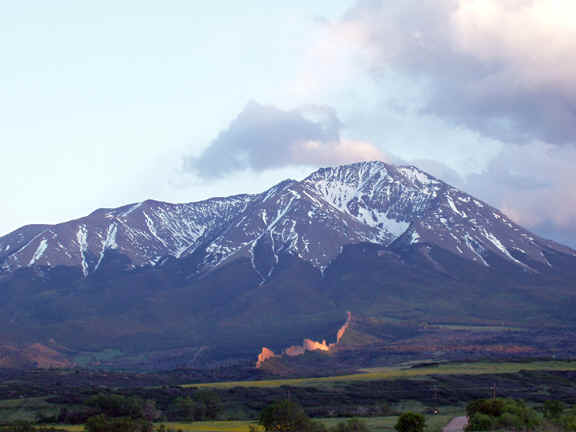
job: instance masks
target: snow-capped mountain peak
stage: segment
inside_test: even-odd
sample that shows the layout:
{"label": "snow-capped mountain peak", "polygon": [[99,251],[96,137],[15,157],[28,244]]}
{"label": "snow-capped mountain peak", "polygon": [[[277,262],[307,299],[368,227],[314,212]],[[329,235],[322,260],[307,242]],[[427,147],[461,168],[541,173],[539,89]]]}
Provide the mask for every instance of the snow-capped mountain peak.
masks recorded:
{"label": "snow-capped mountain peak", "polygon": [[258,195],[241,195],[184,204],[172,204],[149,200],[113,209],[100,209],[83,218],[52,226],[42,225],[26,226],[0,238],[0,267],[5,273],[24,267],[78,267],[85,277],[99,270],[107,254],[117,253],[129,258],[129,268],[158,265],[166,257],[182,258],[195,254],[202,254],[201,263],[195,271],[205,272],[240,257],[250,257],[255,270],[263,280],[272,273],[282,253],[292,254],[322,270],[339,255],[345,245],[367,242],[387,247],[396,244],[411,247],[423,244],[434,245],[484,266],[489,266],[486,256],[491,253],[531,271],[530,261],[548,264],[545,252],[550,249],[572,254],[573,250],[539,238],[516,224],[498,210],[412,166],[395,166],[375,161],[320,169],[301,181],[287,180]]}

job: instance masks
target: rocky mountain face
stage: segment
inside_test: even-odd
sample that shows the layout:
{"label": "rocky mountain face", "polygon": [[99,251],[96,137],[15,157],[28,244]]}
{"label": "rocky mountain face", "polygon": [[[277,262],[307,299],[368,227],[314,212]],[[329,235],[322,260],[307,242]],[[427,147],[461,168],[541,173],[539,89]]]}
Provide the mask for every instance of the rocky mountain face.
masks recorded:
{"label": "rocky mountain face", "polygon": [[[170,351],[184,363],[229,358],[253,358],[263,345],[276,349],[300,343],[305,337],[321,340],[338,328],[346,311],[413,326],[424,320],[464,322],[520,321],[543,322],[551,319],[563,325],[570,320],[567,309],[574,301],[576,251],[539,237],[518,225],[495,208],[411,166],[396,167],[377,161],[320,169],[301,181],[287,180],[260,194],[235,196],[185,204],[147,201],[114,209],[100,209],[83,218],[56,225],[28,225],[0,238],[0,288],[5,292],[0,304],[0,321],[5,319],[5,343],[18,339],[37,344],[55,339],[73,351],[95,351],[120,347],[132,353]],[[400,334],[405,330],[393,326],[388,330]]]}
{"label": "rocky mountain face", "polygon": [[161,265],[166,257],[181,258],[201,253],[202,258],[196,271],[200,273],[209,271],[241,256],[250,257],[255,271],[264,279],[271,274],[281,252],[293,254],[323,271],[340,253],[344,245],[366,242],[386,246],[394,242],[406,244],[433,244],[473,261],[489,266],[484,257],[488,251],[530,271],[532,263],[550,265],[543,252],[549,249],[573,255],[570,249],[540,238],[517,225],[498,210],[413,167],[395,167],[378,161],[345,166],[321,169],[300,182],[287,180],[259,195],[243,195],[186,204],[172,204],[154,201],[147,201],[114,209],[100,209],[83,218],[52,226],[40,225],[27,226],[0,238],[0,263],[3,272],[10,272],[23,267],[77,267],[85,277],[98,271],[106,254],[115,250],[129,259],[127,269]]}

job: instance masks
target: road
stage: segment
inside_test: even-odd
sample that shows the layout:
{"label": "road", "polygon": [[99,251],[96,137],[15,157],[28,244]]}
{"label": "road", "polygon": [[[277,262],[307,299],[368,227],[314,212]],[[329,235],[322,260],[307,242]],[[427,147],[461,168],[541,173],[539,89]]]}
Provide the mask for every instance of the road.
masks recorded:
{"label": "road", "polygon": [[465,416],[461,416],[459,417],[455,417],[443,428],[443,432],[462,432],[467,425],[468,423],[468,418]]}

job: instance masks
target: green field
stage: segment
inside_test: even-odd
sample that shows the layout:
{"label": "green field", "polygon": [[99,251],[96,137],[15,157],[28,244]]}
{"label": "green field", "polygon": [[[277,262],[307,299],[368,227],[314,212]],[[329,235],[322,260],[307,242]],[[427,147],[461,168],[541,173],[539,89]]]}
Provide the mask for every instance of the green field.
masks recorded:
{"label": "green field", "polygon": [[523,331],[530,331],[529,328],[498,326],[469,325],[447,324],[436,324],[429,326],[432,328],[455,330],[486,332],[501,332],[512,331],[516,332]]}
{"label": "green field", "polygon": [[216,388],[249,387],[278,387],[286,385],[293,386],[313,386],[335,382],[366,381],[388,380],[428,376],[429,375],[472,375],[506,373],[516,373],[523,370],[532,371],[557,371],[576,370],[576,361],[540,361],[538,362],[496,362],[456,363],[442,364],[437,366],[405,369],[393,368],[377,368],[365,369],[364,373],[318,378],[302,378],[269,380],[221,382],[182,385],[185,387]]}
{"label": "green field", "polygon": [[[191,423],[175,422],[164,422],[163,424],[168,428],[174,430],[181,430],[187,432],[249,432],[249,426],[255,422],[247,421],[208,421],[206,422],[195,422]],[[361,418],[368,426],[372,432],[390,432],[394,431],[394,426],[397,420],[395,416],[387,417],[371,417]],[[427,416],[428,431],[433,432],[438,431],[449,422],[453,415],[440,415],[436,416]],[[330,427],[347,420],[347,418],[329,418],[325,419],[317,419],[329,427]],[[71,432],[82,432],[85,428],[81,425],[54,425],[60,429],[64,429]]]}
{"label": "green field", "polygon": [[0,400],[0,418],[3,423],[7,423],[20,420],[31,421],[35,421],[36,417],[41,414],[46,415],[53,415],[58,410],[43,397],[38,397],[36,398],[10,399],[4,400]]}

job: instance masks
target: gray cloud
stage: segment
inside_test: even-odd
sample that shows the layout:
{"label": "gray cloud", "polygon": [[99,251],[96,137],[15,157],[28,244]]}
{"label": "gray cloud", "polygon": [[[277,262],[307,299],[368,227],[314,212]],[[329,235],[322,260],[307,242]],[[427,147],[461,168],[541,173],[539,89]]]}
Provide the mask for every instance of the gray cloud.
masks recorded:
{"label": "gray cloud", "polygon": [[330,108],[322,106],[309,106],[296,110],[286,111],[270,106],[266,106],[251,102],[244,109],[232,122],[226,130],[222,131],[198,157],[186,158],[184,167],[203,178],[213,178],[226,176],[233,173],[246,170],[261,171],[289,166],[335,164],[375,159],[382,159],[385,155],[368,142],[348,140],[341,137],[342,125],[336,115]]}
{"label": "gray cloud", "polygon": [[538,140],[555,144],[576,144],[576,22],[572,18],[576,10],[576,4],[559,0],[405,0],[397,2],[386,2],[374,0],[360,0],[334,31],[353,36],[359,46],[370,53],[370,69],[377,76],[385,76],[385,71],[391,69],[409,76],[426,90],[423,96],[422,112],[435,115],[502,141],[518,143]]}
{"label": "gray cloud", "polygon": [[[402,118],[414,111],[422,120],[434,118],[450,126],[452,130],[467,130],[483,139],[464,139],[462,150],[478,157],[487,143],[494,143],[503,148],[497,156],[483,162],[484,170],[475,174],[461,176],[442,162],[426,159],[414,161],[417,165],[503,210],[519,223],[545,236],[576,247],[576,194],[573,187],[576,182],[576,87],[576,21],[572,18],[576,12],[576,3],[559,0],[404,0],[396,2],[377,0],[358,0],[342,20],[332,26],[333,40],[340,34],[358,53],[357,62],[376,79],[383,102],[406,108]],[[425,122],[413,123],[413,129],[420,123],[427,131],[420,140],[429,150],[416,152],[440,159],[454,150],[450,143],[438,138]],[[409,81],[411,89],[393,86],[395,75]],[[412,136],[409,129],[392,139],[402,140],[405,135]],[[380,124],[376,117],[371,114],[369,123]]]}

